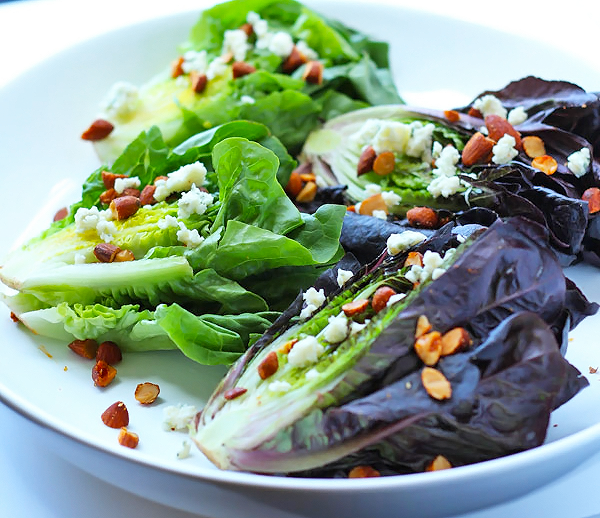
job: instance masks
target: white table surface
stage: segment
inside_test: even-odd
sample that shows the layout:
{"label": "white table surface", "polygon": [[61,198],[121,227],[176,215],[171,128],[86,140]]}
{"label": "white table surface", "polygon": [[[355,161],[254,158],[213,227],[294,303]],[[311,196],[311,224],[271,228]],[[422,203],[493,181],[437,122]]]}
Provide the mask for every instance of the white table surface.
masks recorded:
{"label": "white table surface", "polygon": [[[136,518],[193,518],[191,514],[171,509],[138,497],[103,482],[73,466],[43,444],[36,443],[35,425],[0,403],[0,518],[102,518],[106,516]],[[104,0],[100,2],[83,2],[79,0],[24,0],[0,4],[0,87],[49,56],[82,40],[135,21],[152,18],[164,13],[198,8],[200,2],[192,0],[171,0],[164,2],[129,0]],[[593,67],[600,68],[600,58],[597,53],[596,25],[600,9],[595,1],[569,0],[570,9],[557,12],[553,4],[512,0],[503,0],[493,12],[478,1],[448,2],[444,0],[430,0],[419,8],[519,34],[525,34],[573,53]],[[500,518],[515,517],[582,518],[600,517],[600,499],[598,495],[598,479],[600,471],[600,452],[568,475],[520,499],[491,508],[455,518]],[[386,0],[391,4],[413,7],[415,3],[404,0]],[[243,509],[237,516],[231,518],[243,518]]]}

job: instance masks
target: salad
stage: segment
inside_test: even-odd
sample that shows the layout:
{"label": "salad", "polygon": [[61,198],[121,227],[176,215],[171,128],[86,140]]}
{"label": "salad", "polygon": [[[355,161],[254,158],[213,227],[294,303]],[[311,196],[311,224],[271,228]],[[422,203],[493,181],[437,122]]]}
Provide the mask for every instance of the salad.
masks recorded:
{"label": "salad", "polygon": [[[575,396],[588,383],[564,357],[568,332],[599,307],[586,299],[560,268],[583,258],[594,263],[600,250],[598,164],[595,158],[597,96],[568,83],[526,78],[496,92],[484,92],[469,105],[444,112],[405,106],[391,80],[386,45],[292,1],[235,0],[204,11],[167,70],[141,87],[119,82],[110,91],[97,118],[81,136],[92,142],[103,165],[87,176],[78,200],[41,234],[8,255],[0,271],[0,280],[12,290],[1,297],[16,320],[38,335],[58,339],[75,349],[91,339],[106,358],[138,351],[177,349],[198,364],[231,366],[204,409],[183,423],[200,450],[219,468],[272,474],[338,477],[407,473],[459,466],[521,451],[543,443],[551,412]],[[119,401],[101,415],[106,426],[125,428],[129,418]],[[161,390],[149,381],[135,389],[140,404],[153,404]],[[138,437],[124,430],[121,444],[137,447]]]}
{"label": "salad", "polygon": [[597,214],[600,209],[600,166],[594,156],[594,115],[597,111],[598,97],[570,83],[529,77],[512,83],[498,92],[483,92],[469,106],[456,110],[441,111],[398,105],[368,108],[345,114],[330,120],[309,135],[301,156],[301,169],[313,171],[324,185],[346,185],[346,201],[356,213],[385,219],[389,214],[396,218],[408,217],[408,224],[424,228],[436,228],[454,214],[476,207],[491,209],[500,217],[523,215],[548,227],[551,234],[551,244],[565,266],[581,259],[597,262]]}
{"label": "salad", "polygon": [[190,32],[188,39],[173,56],[173,63],[157,76],[139,87],[122,81],[112,86],[103,102],[98,117],[82,135],[84,139],[92,141],[101,161],[111,163],[140,132],[156,124],[169,145],[177,145],[194,134],[236,119],[245,119],[265,123],[292,153],[298,152],[308,134],[324,119],[361,107],[401,101],[392,80],[388,62],[388,46],[336,21],[328,20],[294,0],[232,0],[203,11]]}

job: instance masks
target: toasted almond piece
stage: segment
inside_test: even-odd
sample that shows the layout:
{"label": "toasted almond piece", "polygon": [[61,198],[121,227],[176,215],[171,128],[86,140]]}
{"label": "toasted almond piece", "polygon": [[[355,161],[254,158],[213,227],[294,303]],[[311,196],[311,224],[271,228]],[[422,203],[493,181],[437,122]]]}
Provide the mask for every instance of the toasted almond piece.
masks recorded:
{"label": "toasted almond piece", "polygon": [[299,194],[303,187],[303,183],[299,173],[294,170],[291,174],[285,189],[289,196],[295,198]]}
{"label": "toasted almond piece", "polygon": [[317,181],[316,180],[316,175],[313,173],[300,173],[300,177],[303,182]]}
{"label": "toasted almond piece", "polygon": [[131,196],[135,197],[139,199],[141,194],[139,189],[131,187],[128,187],[123,190],[117,197]]}
{"label": "toasted almond piece", "polygon": [[20,320],[15,313],[11,311],[10,313],[10,317],[12,321],[16,323],[20,322]]}
{"label": "toasted almond piece", "polygon": [[112,428],[119,429],[128,425],[129,423],[129,414],[126,405],[121,401],[117,401],[111,405],[102,413],[101,418],[104,424]]}
{"label": "toasted almond piece", "polygon": [[171,78],[175,79],[176,78],[184,74],[184,71],[182,66],[184,62],[184,60],[183,56],[179,56],[178,58],[174,60],[171,64]]}
{"label": "toasted almond piece", "polygon": [[119,347],[115,342],[109,341],[103,341],[99,346],[97,350],[96,357],[96,361],[103,361],[110,365],[114,365],[122,360],[122,355],[121,351]]}
{"label": "toasted almond piece", "polygon": [[410,252],[409,252],[403,266],[405,266],[403,267],[417,265],[419,266],[423,266],[423,256],[420,252],[412,251]]}
{"label": "toasted almond piece", "polygon": [[122,196],[115,199],[110,203],[109,208],[116,220],[123,220],[128,218],[135,214],[141,206],[140,199],[136,197],[132,196]]}
{"label": "toasted almond piece", "polygon": [[236,79],[252,73],[256,71],[255,67],[245,62],[239,61],[233,62],[232,69],[233,79]]}
{"label": "toasted almond piece", "polygon": [[126,262],[135,260],[135,257],[133,253],[129,250],[120,250],[116,255],[114,259],[114,262]]}
{"label": "toasted almond piece", "polygon": [[156,185],[156,182],[159,181],[167,181],[168,179],[168,177],[163,175],[161,175],[154,178],[153,184]]}
{"label": "toasted almond piece", "polygon": [[295,199],[298,203],[307,203],[313,201],[316,195],[317,191],[317,184],[314,182],[307,182],[302,189],[298,194]]}
{"label": "toasted almond piece", "polygon": [[190,74],[191,85],[192,89],[195,93],[202,93],[206,88],[208,81],[207,75],[203,73],[200,73],[193,71]]}
{"label": "toasted almond piece", "polygon": [[127,175],[121,174],[117,174],[104,170],[101,172],[101,176],[104,186],[108,189],[114,188],[115,181],[119,178],[127,178]]}
{"label": "toasted almond piece", "polygon": [[109,263],[114,261],[117,254],[121,249],[117,246],[113,244],[103,242],[95,246],[93,252],[98,261],[105,263]]}
{"label": "toasted almond piece", "polygon": [[96,358],[96,353],[98,349],[98,344],[94,339],[89,339],[79,340],[77,339],[68,344],[68,347],[74,352],[83,358],[92,359]]}
{"label": "toasted almond piece", "polygon": [[67,216],[69,211],[68,210],[66,207],[63,207],[56,212],[53,218],[53,221],[59,221],[63,219]]}
{"label": "toasted almond piece", "polygon": [[483,115],[480,110],[477,109],[473,107],[471,107],[470,109],[469,107],[468,114],[469,116],[483,119]]}
{"label": "toasted almond piece", "polygon": [[443,334],[441,339],[442,345],[441,356],[445,356],[453,354],[471,345],[472,341],[468,332],[463,327],[456,327]]}
{"label": "toasted almond piece", "polygon": [[395,290],[388,286],[380,286],[375,292],[372,298],[371,303],[373,310],[377,313],[386,307],[387,303],[391,296],[398,294]]}
{"label": "toasted almond piece", "polygon": [[254,30],[252,24],[248,23],[243,23],[239,28],[239,30],[242,30],[245,34],[246,32],[247,37],[250,37],[254,32]]}
{"label": "toasted almond piece", "polygon": [[415,332],[415,340],[422,336],[428,333],[432,330],[432,326],[428,319],[426,315],[422,315],[418,317]]}
{"label": "toasted almond piece", "polygon": [[434,458],[432,462],[427,466],[426,471],[434,471],[453,468],[451,464],[443,455],[439,455]]}
{"label": "toasted almond piece", "polygon": [[156,203],[154,195],[156,189],[156,185],[146,185],[142,190],[139,197],[140,203],[141,206],[152,205]]}
{"label": "toasted almond piece", "polygon": [[547,175],[553,175],[557,170],[558,165],[556,160],[552,157],[548,155],[544,155],[536,157],[532,160],[531,166],[543,172]]}
{"label": "toasted almond piece", "polygon": [[521,135],[512,125],[508,120],[498,115],[490,114],[485,117],[485,125],[488,131],[488,137],[497,142],[506,134],[511,135],[515,140],[515,149],[521,150],[522,148]]}
{"label": "toasted almond piece", "polygon": [[493,155],[492,149],[495,144],[493,140],[485,136],[480,132],[476,132],[471,137],[466,144],[462,152],[462,164],[468,167],[477,164],[481,164],[488,163],[491,159]]}
{"label": "toasted almond piece", "polygon": [[368,308],[369,304],[369,299],[360,299],[344,304],[341,308],[345,315],[349,317],[364,312]]}
{"label": "toasted almond piece", "polygon": [[436,364],[440,358],[442,347],[441,334],[437,331],[431,331],[431,332],[424,334],[417,338],[414,344],[414,348],[416,353],[426,366],[432,366]]}
{"label": "toasted almond piece", "polygon": [[588,210],[590,214],[596,213],[596,212],[600,211],[600,189],[596,187],[592,187],[585,190],[582,196],[582,200],[588,202]]}
{"label": "toasted almond piece", "polygon": [[355,205],[350,205],[349,207],[348,205],[346,211],[356,213],[356,209]]}
{"label": "toasted almond piece", "polygon": [[294,45],[290,54],[284,61],[282,65],[282,69],[284,73],[290,74],[300,67],[302,65],[308,61],[305,55],[299,51],[295,45]]}
{"label": "toasted almond piece", "polygon": [[160,389],[159,385],[149,382],[145,382],[137,385],[134,394],[135,399],[140,403],[144,405],[149,405],[156,401],[160,393]]}
{"label": "toasted almond piece", "polygon": [[428,207],[414,207],[407,211],[406,217],[408,221],[409,225],[417,228],[434,229],[438,228],[440,222],[437,213],[432,209]]}
{"label": "toasted almond piece", "polygon": [[543,141],[540,137],[536,136],[527,136],[522,139],[522,143],[523,149],[527,156],[531,158],[535,158],[546,154],[545,145]]}
{"label": "toasted almond piece", "polygon": [[304,73],[303,71],[302,79],[309,83],[318,85],[322,84],[323,78],[323,64],[318,61],[308,61],[305,66]]}
{"label": "toasted almond piece", "polygon": [[360,214],[372,216],[372,215],[375,210],[380,210],[388,213],[387,205],[380,192],[367,198],[361,202],[359,212]]}
{"label": "toasted almond piece", "polygon": [[94,141],[98,141],[103,139],[107,137],[114,129],[114,125],[108,121],[103,119],[95,119],[91,124],[81,135],[82,140]]}
{"label": "toasted almond piece", "polygon": [[129,431],[124,425],[120,430],[118,438],[118,442],[123,446],[133,449],[137,447],[139,443],[139,437],[136,433]]}
{"label": "toasted almond piece", "polygon": [[282,354],[288,354],[298,340],[299,339],[293,339],[288,341],[282,346],[278,349],[278,352]]}
{"label": "toasted almond piece", "polygon": [[248,389],[241,387],[234,387],[230,389],[229,389],[224,392],[224,398],[227,400],[232,400],[237,398],[241,396],[248,391],[246,390]]}
{"label": "toasted almond piece", "polygon": [[118,195],[117,191],[113,188],[109,188],[100,194],[99,198],[100,202],[106,205],[109,205],[114,199],[118,197]]}
{"label": "toasted almond piece", "polygon": [[357,177],[370,172],[373,170],[373,165],[377,156],[376,152],[372,146],[367,146],[362,152],[359,158],[357,166]]}
{"label": "toasted almond piece", "polygon": [[365,478],[380,477],[381,475],[379,471],[369,466],[363,465],[352,468],[348,474],[348,478]]}
{"label": "toasted almond piece", "polygon": [[395,156],[393,152],[389,151],[385,151],[376,156],[375,161],[374,159],[372,170],[377,174],[381,176],[385,176],[393,172],[395,167]]}
{"label": "toasted almond piece", "polygon": [[117,371],[114,367],[101,360],[97,361],[92,369],[92,378],[96,386],[105,387],[109,385],[114,379],[116,375]]}
{"label": "toasted almond piece", "polygon": [[440,400],[450,399],[452,392],[451,385],[441,371],[428,366],[423,368],[421,375],[421,380],[424,387],[427,392],[433,399]]}
{"label": "toasted almond piece", "polygon": [[444,113],[445,118],[450,122],[456,122],[460,120],[460,115],[458,111],[454,110],[445,110]]}
{"label": "toasted almond piece", "polygon": [[277,353],[273,351],[269,352],[258,366],[258,373],[261,379],[266,379],[273,375],[278,369],[279,364],[278,363]]}

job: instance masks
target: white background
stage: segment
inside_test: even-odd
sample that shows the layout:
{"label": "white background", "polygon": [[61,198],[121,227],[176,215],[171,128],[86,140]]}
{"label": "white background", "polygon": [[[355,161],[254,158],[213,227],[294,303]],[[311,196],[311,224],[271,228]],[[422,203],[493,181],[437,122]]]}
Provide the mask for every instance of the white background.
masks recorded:
{"label": "white background", "polygon": [[[0,403],[0,518],[77,518],[81,517],[98,518],[107,516],[137,518],[190,518],[192,514],[176,511],[144,500],[98,480],[74,467],[36,440],[35,426]],[[104,0],[100,2],[83,2],[79,0],[28,0],[0,5],[0,87],[49,56],[80,41],[133,22],[156,17],[164,13],[199,8],[200,1],[172,0],[161,2],[118,0]],[[600,7],[596,2],[573,0],[559,4],[508,0],[491,5],[480,1],[450,2],[446,0],[430,0],[416,6],[420,9],[476,23],[492,28],[530,37],[572,53],[595,69],[600,68],[600,56],[597,51],[597,23]],[[597,496],[597,482],[600,471],[600,454],[590,459],[573,473],[521,499],[487,510],[469,514],[461,518],[503,518],[507,517],[584,518],[600,515],[600,500]],[[414,2],[387,0],[391,4],[415,8]],[[490,60],[503,49],[490,49]],[[462,63],[457,55],[459,66],[478,66],[472,63]],[[244,518],[241,510],[234,518]],[[43,77],[39,87],[43,90]],[[485,45],[484,41],[473,43]]]}

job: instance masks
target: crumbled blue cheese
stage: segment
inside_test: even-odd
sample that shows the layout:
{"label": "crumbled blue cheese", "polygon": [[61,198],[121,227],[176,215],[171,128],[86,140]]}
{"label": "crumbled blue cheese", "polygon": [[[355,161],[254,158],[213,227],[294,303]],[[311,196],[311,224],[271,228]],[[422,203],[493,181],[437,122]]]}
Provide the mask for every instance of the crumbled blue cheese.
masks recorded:
{"label": "crumbled blue cheese", "polygon": [[213,203],[213,197],[210,193],[202,191],[195,186],[197,185],[192,185],[192,188],[188,191],[182,194],[181,198],[178,201],[178,218],[185,219],[189,217],[193,214],[201,215],[205,213],[208,207],[210,207]]}
{"label": "crumbled blue cheese", "polygon": [[443,149],[443,147],[441,143],[437,141],[434,141],[432,146],[432,150],[431,155],[432,155],[432,159],[437,160],[437,159],[440,155]]}
{"label": "crumbled blue cheese", "polygon": [[170,227],[175,228],[179,228],[178,222],[176,218],[175,217],[170,215],[166,215],[165,217],[160,219],[157,223],[158,228],[162,230],[164,230]]}
{"label": "crumbled blue cheese", "polygon": [[370,321],[370,320],[366,319],[364,323],[355,322],[351,322],[350,327],[350,336],[354,335],[358,333],[366,327]]}
{"label": "crumbled blue cheese", "polygon": [[489,94],[475,100],[473,107],[481,112],[484,118],[488,115],[492,114],[497,115],[503,118],[507,118],[507,111],[502,105],[501,101],[493,95]]}
{"label": "crumbled blue cheese", "polygon": [[411,134],[406,147],[406,155],[414,157],[420,157],[425,162],[431,162],[432,135],[435,128],[434,124],[430,123],[423,124],[421,121],[415,121],[410,124]]}
{"label": "crumbled blue cheese", "polygon": [[187,441],[183,441],[181,449],[177,452],[176,456],[178,460],[182,460],[189,457],[191,449],[191,445],[190,441],[185,440]]}
{"label": "crumbled blue cheese", "polygon": [[[372,144],[373,148],[377,154],[386,151],[390,151],[400,153],[404,153],[412,137],[411,132],[412,128],[411,125],[395,121],[380,120],[378,123],[378,129],[372,139]],[[413,156],[420,156],[420,152]]]}
{"label": "crumbled blue cheese", "polygon": [[87,258],[85,254],[81,253],[76,253],[74,257],[74,264],[83,264],[87,262]]}
{"label": "crumbled blue cheese", "polygon": [[114,84],[109,90],[106,97],[103,101],[101,105],[102,110],[110,117],[118,119],[123,119],[136,111],[140,102],[138,89],[135,85],[121,81]]}
{"label": "crumbled blue cheese", "polygon": [[107,243],[110,243],[117,232],[117,228],[113,221],[105,220],[100,220],[96,227],[97,232],[101,240]]}
{"label": "crumbled blue cheese", "polygon": [[408,248],[425,240],[427,238],[423,233],[409,230],[407,230],[401,233],[391,234],[387,240],[387,250],[390,255],[395,255]]}
{"label": "crumbled blue cheese", "polygon": [[276,380],[268,384],[268,390],[272,392],[281,393],[289,391],[291,388],[291,384],[286,381]]}
{"label": "crumbled blue cheese", "polygon": [[325,340],[330,343],[338,343],[343,341],[348,335],[349,330],[348,327],[348,320],[342,312],[339,316],[330,316],[328,319],[328,323],[322,332]]}
{"label": "crumbled blue cheese", "polygon": [[182,57],[183,57],[183,61],[181,66],[184,73],[188,74],[192,72],[196,72],[200,74],[205,73],[208,65],[208,59],[206,50],[198,51],[191,50],[185,52]]}
{"label": "crumbled blue cheese", "polygon": [[518,125],[526,121],[528,117],[527,113],[521,105],[512,109],[508,114],[507,119],[510,124],[514,126]]}
{"label": "crumbled blue cheese", "polygon": [[387,219],[387,212],[383,210],[374,209],[371,215],[376,218],[384,220]]}
{"label": "crumbled blue cheese", "polygon": [[493,155],[492,160],[494,163],[499,165],[508,163],[519,154],[515,147],[516,143],[515,138],[508,134],[504,134],[492,148]]}
{"label": "crumbled blue cheese", "polygon": [[168,174],[166,180],[159,180],[155,181],[156,189],[153,197],[158,201],[162,201],[167,198],[170,194],[177,192],[188,191],[193,185],[202,186],[204,183],[207,171],[204,165],[200,162],[196,162],[182,166],[177,170]]}
{"label": "crumbled blue cheese", "polygon": [[80,207],[74,215],[76,232],[81,233],[90,230],[95,230],[103,241],[108,242],[112,241],[113,236],[117,231],[115,224],[112,222],[113,216],[112,212],[109,209],[101,211],[95,206],[93,206],[89,209]]}
{"label": "crumbled blue cheese", "polygon": [[423,254],[423,266],[417,265],[412,265],[405,275],[406,279],[413,283],[418,282],[424,282],[430,279],[435,279],[440,277],[446,271],[442,266],[444,259],[439,253],[428,250]]}
{"label": "crumbled blue cheese", "polygon": [[130,188],[136,188],[140,187],[141,183],[140,179],[137,177],[126,177],[124,178],[116,178],[114,184],[114,188],[117,193],[122,194],[125,189]]}
{"label": "crumbled blue cheese", "polygon": [[232,30],[226,30],[224,33],[224,38],[222,50],[222,54],[231,53],[235,61],[244,61],[246,57],[246,54],[250,48],[246,32],[240,29],[236,29]]}
{"label": "crumbled blue cheese", "polygon": [[315,368],[313,367],[305,373],[305,378],[308,380],[312,380],[318,378],[320,375],[319,371]]}
{"label": "crumbled blue cheese", "polygon": [[439,176],[434,178],[427,187],[427,190],[435,199],[441,196],[446,198],[460,191],[462,187],[461,180],[456,176]]}
{"label": "crumbled blue cheese", "polygon": [[346,284],[346,283],[354,274],[353,272],[349,270],[345,270],[340,268],[337,272],[337,284],[341,287]]}
{"label": "crumbled blue cheese", "polygon": [[402,300],[406,297],[406,293],[399,293],[392,295],[388,300],[385,306],[390,306]]}
{"label": "crumbled blue cheese", "polygon": [[253,31],[257,37],[259,39],[267,34],[268,30],[268,24],[266,20],[261,19],[260,15],[253,11],[248,12],[246,20],[253,27]]}
{"label": "crumbled blue cheese", "polygon": [[224,75],[228,69],[227,64],[224,57],[218,56],[211,61],[208,65],[205,72],[207,80],[211,80],[216,77]]}
{"label": "crumbled blue cheese", "polygon": [[441,151],[435,163],[435,169],[432,170],[433,175],[450,177],[455,176],[457,172],[457,168],[456,166],[460,159],[460,154],[456,148],[451,145],[446,145]]}
{"label": "crumbled blue cheese", "polygon": [[321,306],[325,301],[326,298],[324,294],[324,290],[319,288],[318,292],[314,287],[311,287],[303,293],[303,299],[307,304],[311,304],[317,307]]}
{"label": "crumbled blue cheese", "polygon": [[182,221],[178,222],[179,229],[177,232],[177,239],[184,244],[187,248],[196,248],[204,241],[204,237],[200,235],[197,229],[188,229]]}
{"label": "crumbled blue cheese", "polygon": [[300,320],[304,320],[308,319],[316,310],[317,308],[318,307],[313,304],[307,304],[301,311],[299,315]]}
{"label": "crumbled blue cheese", "polygon": [[289,33],[280,31],[273,34],[269,41],[268,50],[274,54],[282,58],[285,58],[289,56],[293,50],[294,44],[293,40]]}
{"label": "crumbled blue cheese", "polygon": [[296,44],[297,50],[307,58],[307,59],[311,60],[315,60],[319,57],[318,56],[317,52],[310,48],[307,43],[303,40],[299,40]]}
{"label": "crumbled blue cheese", "polygon": [[163,425],[166,430],[177,431],[186,431],[190,423],[197,413],[196,406],[181,404],[171,405],[164,408],[163,413]]}
{"label": "crumbled blue cheese", "polygon": [[304,367],[316,363],[320,356],[324,352],[324,348],[318,341],[316,337],[312,336],[309,336],[296,342],[290,351],[287,356],[289,364],[294,367]]}
{"label": "crumbled blue cheese", "polygon": [[591,159],[589,148],[585,147],[578,151],[574,152],[567,157],[567,166],[570,171],[578,178],[586,174],[590,165]]}
{"label": "crumbled blue cheese", "polygon": [[364,188],[367,197],[368,197],[381,193],[381,186],[377,184],[369,183]]}
{"label": "crumbled blue cheese", "polygon": [[392,208],[397,205],[399,205],[402,199],[399,195],[392,191],[382,191],[381,194],[383,200],[388,208]]}
{"label": "crumbled blue cheese", "polygon": [[250,105],[255,103],[256,101],[254,98],[248,95],[242,95],[240,99],[240,101],[242,104],[246,104]]}
{"label": "crumbled blue cheese", "polygon": [[357,147],[361,149],[367,146],[367,145],[371,145],[375,136],[379,130],[381,120],[375,119],[367,119],[357,131],[349,136],[349,140],[353,142]]}

